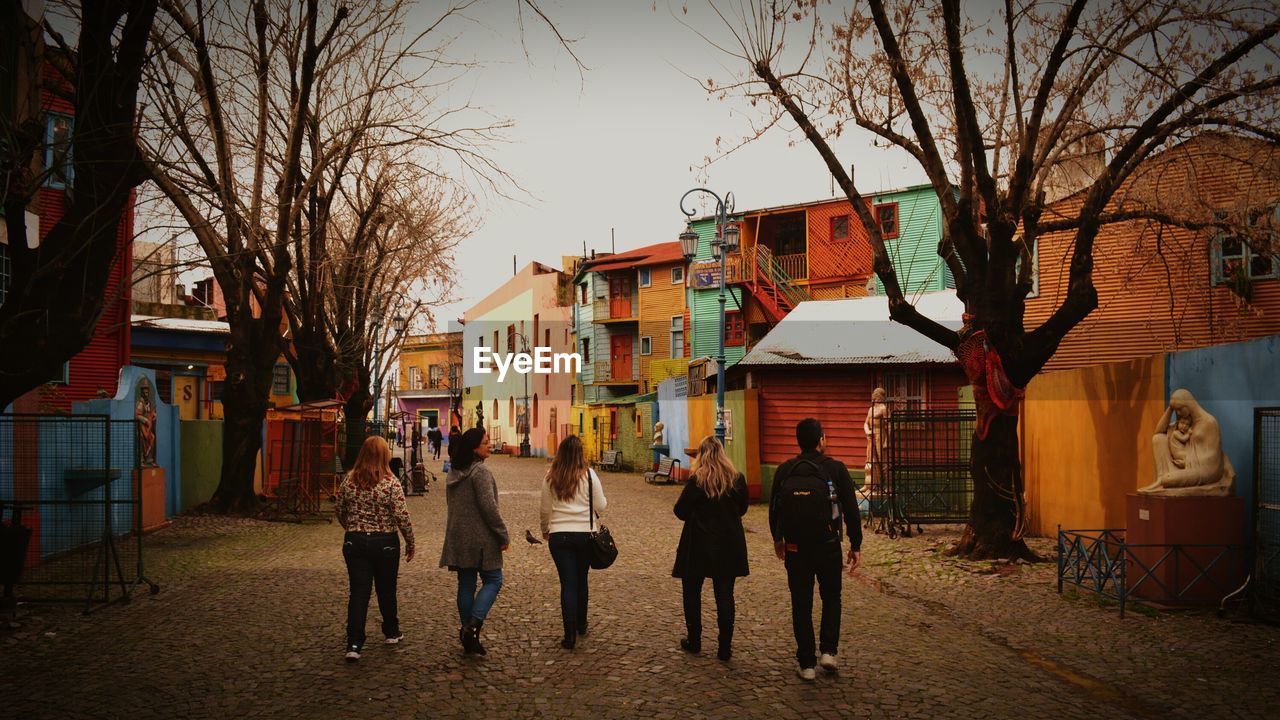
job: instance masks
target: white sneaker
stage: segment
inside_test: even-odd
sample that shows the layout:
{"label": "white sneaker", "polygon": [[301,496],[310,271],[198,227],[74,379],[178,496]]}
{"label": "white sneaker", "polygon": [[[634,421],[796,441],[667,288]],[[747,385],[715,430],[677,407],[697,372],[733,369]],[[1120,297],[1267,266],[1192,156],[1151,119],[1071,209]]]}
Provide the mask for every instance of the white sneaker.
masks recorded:
{"label": "white sneaker", "polygon": [[834,655],[823,653],[819,659],[819,665],[826,673],[836,673],[838,670],[838,666],[836,658]]}
{"label": "white sneaker", "polygon": [[388,637],[384,640],[386,645],[395,645],[400,643],[404,639],[404,635],[403,633],[393,637]]}
{"label": "white sneaker", "polygon": [[360,660],[361,654],[359,650],[351,646],[347,651],[344,656],[346,661],[350,662],[354,662]]}
{"label": "white sneaker", "polygon": [[814,668],[810,667],[811,668],[799,668],[797,672],[800,679],[807,681],[812,681],[816,680],[816,672]]}

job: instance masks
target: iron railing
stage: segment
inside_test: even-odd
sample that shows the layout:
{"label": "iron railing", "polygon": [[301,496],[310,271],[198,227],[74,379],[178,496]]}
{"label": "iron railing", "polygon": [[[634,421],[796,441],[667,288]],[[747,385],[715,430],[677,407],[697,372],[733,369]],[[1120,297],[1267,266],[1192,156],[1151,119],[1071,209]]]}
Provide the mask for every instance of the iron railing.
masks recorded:
{"label": "iron railing", "polygon": [[1255,408],[1254,427],[1254,474],[1255,522],[1254,573],[1255,585],[1250,599],[1255,612],[1274,621],[1280,621],[1280,407]]}
{"label": "iron railing", "polygon": [[968,518],[973,492],[970,458],[975,415],[973,410],[900,410],[876,421],[872,443],[878,443],[878,449],[868,460],[870,476],[866,478],[860,492],[869,509],[864,524],[892,537],[911,536],[913,525],[919,533],[923,525],[965,522]]}
{"label": "iron railing", "polygon": [[100,605],[128,599],[139,584],[146,583],[154,594],[160,587],[144,576],[142,475],[137,452],[138,430],[134,420],[114,420],[106,415],[70,415],[0,414],[0,525],[0,567],[7,605],[19,602],[82,602],[86,612]]}
{"label": "iron railing", "polygon": [[1192,544],[1127,544],[1123,529],[1064,530],[1059,526],[1057,537],[1057,588],[1060,595],[1067,583],[1118,602],[1121,618],[1129,601],[1138,598],[1165,605],[1220,604],[1237,590],[1239,577],[1244,564],[1244,547],[1236,545]]}

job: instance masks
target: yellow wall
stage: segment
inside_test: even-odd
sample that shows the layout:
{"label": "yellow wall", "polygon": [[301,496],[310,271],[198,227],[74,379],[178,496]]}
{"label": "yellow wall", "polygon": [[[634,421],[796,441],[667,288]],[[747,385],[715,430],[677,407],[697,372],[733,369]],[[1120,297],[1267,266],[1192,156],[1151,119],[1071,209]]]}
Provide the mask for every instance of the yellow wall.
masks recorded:
{"label": "yellow wall", "polygon": [[1027,491],[1030,535],[1055,536],[1059,524],[1068,529],[1124,528],[1125,496],[1151,481],[1154,471],[1150,440],[1164,407],[1164,355],[1158,355],[1125,362],[1041,374],[1029,384],[1021,419],[1023,469]]}

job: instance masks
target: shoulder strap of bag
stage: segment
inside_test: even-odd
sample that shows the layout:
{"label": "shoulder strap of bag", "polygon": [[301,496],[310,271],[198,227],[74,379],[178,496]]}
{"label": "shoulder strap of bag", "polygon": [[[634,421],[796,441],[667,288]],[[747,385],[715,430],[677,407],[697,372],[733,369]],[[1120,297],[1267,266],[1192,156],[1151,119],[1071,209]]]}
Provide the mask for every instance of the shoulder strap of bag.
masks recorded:
{"label": "shoulder strap of bag", "polygon": [[589,467],[588,472],[588,487],[589,509],[589,525],[591,532],[594,532],[594,518],[595,516],[593,504],[593,498],[592,477],[594,473]]}

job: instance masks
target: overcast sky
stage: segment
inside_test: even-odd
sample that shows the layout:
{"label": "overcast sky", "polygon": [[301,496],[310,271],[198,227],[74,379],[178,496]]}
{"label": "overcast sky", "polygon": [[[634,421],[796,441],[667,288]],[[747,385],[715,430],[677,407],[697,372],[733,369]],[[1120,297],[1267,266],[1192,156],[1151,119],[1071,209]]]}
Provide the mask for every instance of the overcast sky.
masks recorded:
{"label": "overcast sky", "polygon": [[[731,60],[673,17],[682,7],[660,2],[544,0],[541,5],[565,36],[579,39],[572,46],[588,69],[580,75],[548,30],[525,12],[524,26],[525,55],[515,14],[516,3],[494,0],[467,12],[473,22],[456,26],[460,36],[452,55],[474,58],[486,64],[457,83],[451,92],[515,123],[506,143],[491,148],[491,156],[529,192],[516,201],[482,197],[479,216],[484,224],[458,250],[459,300],[437,311],[442,326],[502,284],[511,275],[513,254],[520,268],[533,259],[559,267],[561,255],[581,253],[584,246],[607,252],[613,231],[618,251],[676,239],[684,224],[677,202],[685,191],[698,185],[696,166],[716,151],[715,138],[736,139],[748,129],[746,101],[714,99],[690,77],[728,79]],[[707,185],[718,193],[733,191],[739,211],[831,197],[831,181],[817,153],[796,134],[776,129],[771,134],[708,168]],[[836,147],[844,164],[857,164],[857,181],[864,192],[924,181],[923,174],[898,154],[871,148],[865,135],[848,133]],[[679,17],[700,30],[723,33],[723,25],[698,3],[692,3],[688,14]],[[428,1],[414,11],[424,22],[439,11]]]}

